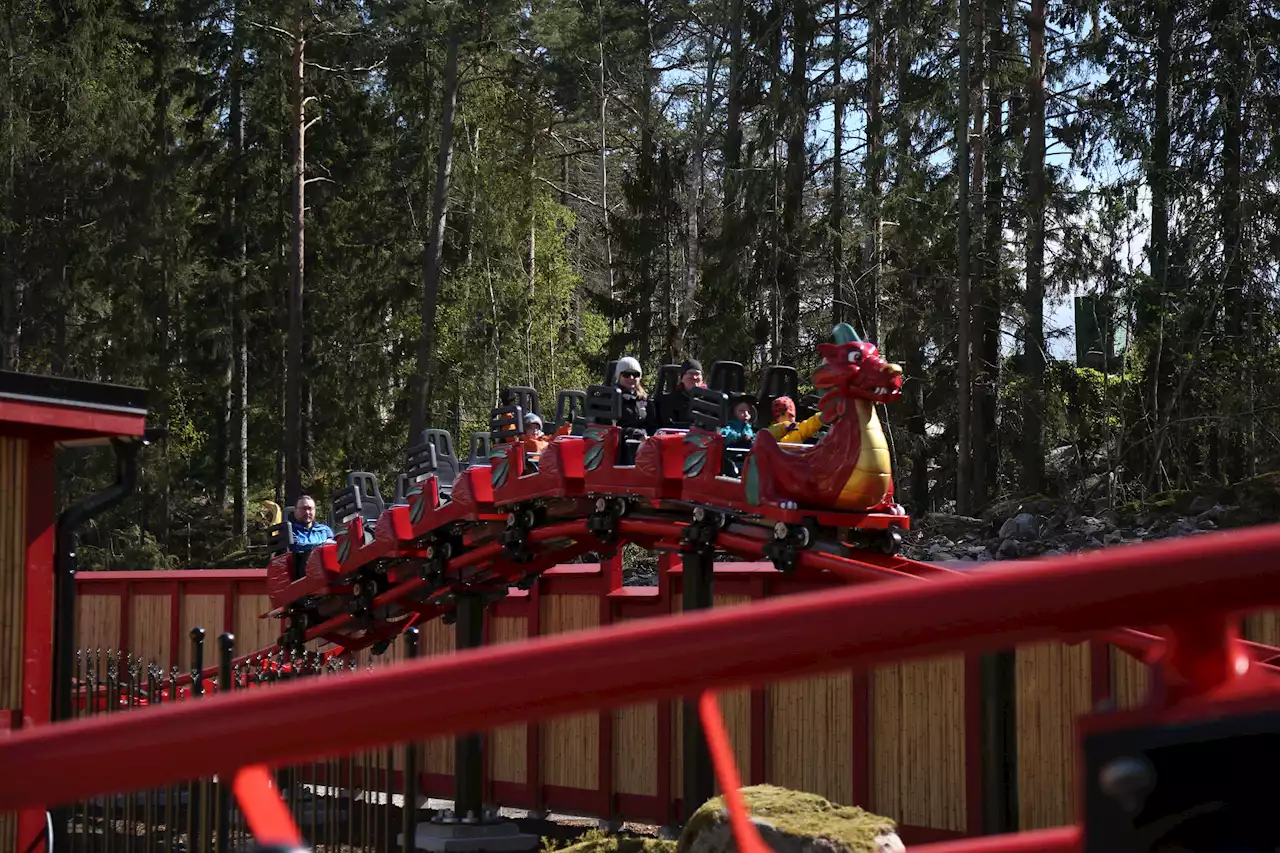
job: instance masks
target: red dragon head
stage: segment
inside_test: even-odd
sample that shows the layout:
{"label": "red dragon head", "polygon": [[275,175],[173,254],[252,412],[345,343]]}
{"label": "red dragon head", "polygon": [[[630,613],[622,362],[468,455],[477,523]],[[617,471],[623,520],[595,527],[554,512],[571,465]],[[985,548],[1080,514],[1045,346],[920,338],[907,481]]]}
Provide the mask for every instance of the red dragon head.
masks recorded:
{"label": "red dragon head", "polygon": [[885,361],[873,343],[861,340],[851,326],[843,322],[833,329],[834,343],[819,344],[818,350],[825,362],[812,374],[815,387],[828,391],[823,400],[823,409],[839,398],[861,398],[877,403],[894,402],[900,398],[903,379],[901,366]]}

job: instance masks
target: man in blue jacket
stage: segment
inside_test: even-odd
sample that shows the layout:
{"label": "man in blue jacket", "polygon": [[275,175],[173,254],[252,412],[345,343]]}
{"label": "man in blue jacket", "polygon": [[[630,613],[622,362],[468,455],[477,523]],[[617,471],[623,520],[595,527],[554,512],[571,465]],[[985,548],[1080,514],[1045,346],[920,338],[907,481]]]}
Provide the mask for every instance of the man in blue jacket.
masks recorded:
{"label": "man in blue jacket", "polygon": [[296,501],[291,522],[293,530],[293,549],[295,553],[308,551],[317,545],[334,542],[333,532],[327,524],[316,522],[316,505],[314,499],[307,495],[302,495]]}

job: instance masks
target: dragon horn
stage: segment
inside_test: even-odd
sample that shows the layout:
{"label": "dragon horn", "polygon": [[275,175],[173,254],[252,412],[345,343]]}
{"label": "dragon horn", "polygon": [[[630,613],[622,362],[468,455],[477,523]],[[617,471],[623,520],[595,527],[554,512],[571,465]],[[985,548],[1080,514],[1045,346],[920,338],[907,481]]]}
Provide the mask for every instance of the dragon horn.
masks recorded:
{"label": "dragon horn", "polygon": [[833,332],[834,339],[837,344],[844,344],[852,342],[861,342],[861,339],[853,328],[847,323],[840,323],[834,327]]}

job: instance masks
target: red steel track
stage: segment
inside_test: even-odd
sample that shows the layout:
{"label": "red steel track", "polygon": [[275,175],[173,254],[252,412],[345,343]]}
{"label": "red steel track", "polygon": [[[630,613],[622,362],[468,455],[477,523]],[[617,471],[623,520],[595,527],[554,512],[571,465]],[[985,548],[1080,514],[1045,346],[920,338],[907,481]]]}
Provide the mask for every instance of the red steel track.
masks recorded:
{"label": "red steel track", "polygon": [[[258,764],[280,764],[425,738],[718,689],[742,687],[847,668],[968,651],[991,651],[1023,643],[1110,631],[1118,624],[1168,625],[1177,639],[1166,647],[1168,694],[1189,702],[1231,683],[1271,685],[1234,636],[1228,616],[1280,605],[1280,525],[1051,559],[923,584],[901,581],[810,593],[707,613],[690,613],[422,659],[326,682],[302,683],[175,704],[113,717],[92,718],[18,732],[0,742],[0,810],[67,801],[111,791],[145,789]],[[133,760],[143,747],[152,758],[144,763]],[[377,726],[351,724],[376,717]]]}

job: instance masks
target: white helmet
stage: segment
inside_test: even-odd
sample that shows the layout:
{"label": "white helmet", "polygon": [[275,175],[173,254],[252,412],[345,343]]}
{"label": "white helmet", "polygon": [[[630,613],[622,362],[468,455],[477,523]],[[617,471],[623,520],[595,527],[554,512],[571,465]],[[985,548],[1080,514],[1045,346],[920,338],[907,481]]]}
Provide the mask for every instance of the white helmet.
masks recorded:
{"label": "white helmet", "polygon": [[638,360],[630,356],[626,356],[618,360],[615,368],[614,381],[617,382],[620,378],[622,373],[629,371],[634,372],[642,376],[642,370]]}

